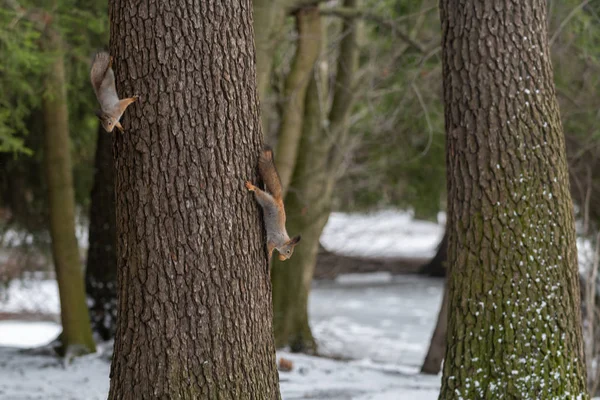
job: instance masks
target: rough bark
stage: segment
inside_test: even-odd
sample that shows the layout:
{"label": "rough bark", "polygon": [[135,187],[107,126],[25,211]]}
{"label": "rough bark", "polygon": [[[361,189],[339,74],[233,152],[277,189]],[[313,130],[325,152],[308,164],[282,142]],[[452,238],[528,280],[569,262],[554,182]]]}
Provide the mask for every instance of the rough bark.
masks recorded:
{"label": "rough bark", "polygon": [[95,161],[94,182],[91,194],[89,229],[89,241],[85,280],[90,316],[93,331],[104,340],[108,340],[114,337],[116,326],[117,303],[116,274],[117,270],[116,261],[116,229],[114,179],[114,168],[112,135],[106,133],[99,124]]}
{"label": "rough bark", "polygon": [[444,286],[444,291],[436,324],[430,343],[429,348],[421,369],[421,373],[436,375],[440,372],[442,363],[446,349],[446,339],[448,315],[448,292],[447,285]]}
{"label": "rough bark", "polygon": [[67,357],[95,351],[95,344],[93,340],[85,298],[84,282],[78,244],[75,233],[75,205],[70,147],[68,116],[64,62],[62,54],[61,37],[49,26],[43,36],[43,50],[55,56],[48,68],[44,83],[44,95],[42,104],[44,125],[44,166],[48,190],[50,232],[52,241],[52,251],[59,291],[61,310],[62,331],[61,338],[62,349]]}
{"label": "rough bark", "polygon": [[272,329],[271,293],[264,234],[258,206],[243,184],[245,180],[256,181],[258,156],[262,143],[256,83],[251,6],[250,0],[223,2],[212,0],[192,3],[175,1],[140,3],[116,0],[110,4],[111,34],[111,53],[115,58],[117,89],[123,93],[139,93],[142,101],[129,108],[123,124],[126,132],[115,135],[115,148],[118,287],[118,315],[115,351],[111,369],[110,399],[170,398],[189,399],[276,399],[280,398]]}
{"label": "rough bark", "polygon": [[294,172],[303,124],[305,99],[307,90],[315,64],[321,50],[321,20],[317,6],[312,6],[300,9],[296,12],[297,42],[294,60],[285,81],[283,114],[278,139],[276,154],[277,169],[280,177],[284,195],[289,187],[290,181]]}
{"label": "rough bark", "polygon": [[448,236],[445,232],[444,235],[437,249],[436,253],[432,259],[428,263],[423,265],[420,269],[419,273],[425,275],[432,277],[445,277],[447,273],[446,271],[447,255],[447,244]]}
{"label": "rough bark", "polygon": [[556,98],[546,30],[546,3],[541,0],[520,2],[467,0],[459,4],[450,0],[441,0],[441,7],[445,117],[447,137],[448,199],[448,240],[450,317],[440,399],[562,399],[587,398],[581,329],[580,301],[573,210],[570,194],[563,133]]}
{"label": "rough bark", "polygon": [[[353,100],[354,76],[358,62],[358,50],[356,45],[357,23],[352,20],[346,20],[343,25],[342,31],[344,35],[341,41],[332,106],[327,117],[329,124],[329,131],[324,131],[323,116],[325,94],[322,83],[313,75],[306,96],[304,121],[297,161],[289,191],[285,199],[289,232],[298,232],[302,234],[302,244],[296,247],[293,257],[284,263],[273,259],[272,279],[274,287],[273,299],[274,307],[274,327],[277,347],[281,347],[289,345],[293,351],[316,352],[316,345],[308,323],[308,298],[319,246],[319,239],[330,214],[333,191],[336,183],[345,142],[348,131],[348,117]],[[349,7],[355,7],[358,0],[347,0],[343,3]]]}

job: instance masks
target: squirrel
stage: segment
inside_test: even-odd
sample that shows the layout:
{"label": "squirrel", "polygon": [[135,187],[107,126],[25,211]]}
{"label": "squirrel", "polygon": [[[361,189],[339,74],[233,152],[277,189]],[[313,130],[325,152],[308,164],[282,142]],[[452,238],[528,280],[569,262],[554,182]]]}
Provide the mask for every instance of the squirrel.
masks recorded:
{"label": "squirrel", "polygon": [[108,132],[112,132],[115,126],[121,131],[124,130],[119,121],[128,106],[134,102],[140,97],[136,95],[125,99],[119,100],[116,90],[115,83],[115,76],[112,68],[113,58],[106,52],[98,52],[95,56],[90,73],[90,77],[96,96],[101,108],[94,113],[99,118],[104,129]]}
{"label": "squirrel", "polygon": [[279,252],[279,258],[282,262],[288,259],[292,256],[295,246],[302,240],[300,235],[290,238],[285,228],[286,216],[283,202],[281,182],[274,163],[273,152],[270,147],[265,146],[260,155],[258,165],[259,173],[269,193],[262,190],[248,181],[245,182],[245,186],[249,191],[253,192],[257,201],[262,206],[265,226],[267,233],[267,247],[269,259],[271,259],[274,248]]}

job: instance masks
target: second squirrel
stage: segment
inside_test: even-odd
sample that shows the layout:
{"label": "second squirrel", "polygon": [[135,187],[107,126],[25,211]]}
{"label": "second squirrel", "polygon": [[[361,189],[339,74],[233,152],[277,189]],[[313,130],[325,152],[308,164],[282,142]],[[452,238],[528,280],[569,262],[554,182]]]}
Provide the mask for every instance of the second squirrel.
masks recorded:
{"label": "second squirrel", "polygon": [[125,99],[119,100],[116,90],[115,83],[115,76],[112,67],[113,57],[106,52],[100,52],[95,56],[90,73],[90,79],[98,101],[102,109],[96,111],[96,114],[100,120],[103,127],[107,132],[112,132],[115,126],[122,131],[124,130],[119,121],[128,106],[134,102],[140,97],[138,95]]}
{"label": "second squirrel", "polygon": [[265,226],[267,233],[267,247],[269,259],[272,257],[273,250],[277,249],[280,261],[285,261],[292,256],[295,247],[299,242],[302,236],[298,235],[290,239],[285,227],[286,217],[282,195],[282,189],[280,179],[274,164],[273,153],[272,148],[266,147],[261,153],[259,159],[259,173],[269,193],[266,192],[255,186],[250,182],[246,180],[245,185],[248,190],[254,192],[256,200],[262,206]]}

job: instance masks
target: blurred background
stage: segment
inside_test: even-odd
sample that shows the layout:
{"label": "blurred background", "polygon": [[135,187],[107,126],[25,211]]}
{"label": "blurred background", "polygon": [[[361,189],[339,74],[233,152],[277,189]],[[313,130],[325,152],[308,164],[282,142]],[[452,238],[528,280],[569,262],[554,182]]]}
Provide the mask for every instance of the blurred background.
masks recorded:
{"label": "blurred background", "polygon": [[[288,232],[304,234],[293,258],[283,264],[275,260],[272,272],[275,340],[278,344],[283,398],[357,398],[366,393],[390,394],[390,398],[437,399],[445,330],[442,321],[445,266],[445,144],[439,15],[436,0],[339,0],[322,2],[254,0],[257,77],[265,141],[274,146],[276,156],[295,160],[293,167],[278,166],[287,192]],[[79,0],[52,1],[0,0],[0,345],[8,362],[0,363],[0,394],[19,399],[41,390],[49,398],[97,398],[77,396],[78,384],[91,385],[101,399],[107,389],[110,347],[116,319],[116,261],[112,135],[102,131],[93,111],[98,107],[88,77],[93,53],[108,46],[108,12],[106,2]],[[600,0],[549,0],[548,4],[549,38],[569,161],[571,188],[576,213],[589,385],[595,394],[600,384],[597,281],[600,199]],[[52,341],[60,353],[61,306],[53,258],[70,246],[85,285],[85,302],[101,356],[76,360],[83,373],[35,375],[43,363],[33,356],[24,364],[12,349],[44,346]],[[51,223],[71,234],[57,236],[63,250],[51,245]],[[18,388],[20,380],[39,381],[38,388]]]}

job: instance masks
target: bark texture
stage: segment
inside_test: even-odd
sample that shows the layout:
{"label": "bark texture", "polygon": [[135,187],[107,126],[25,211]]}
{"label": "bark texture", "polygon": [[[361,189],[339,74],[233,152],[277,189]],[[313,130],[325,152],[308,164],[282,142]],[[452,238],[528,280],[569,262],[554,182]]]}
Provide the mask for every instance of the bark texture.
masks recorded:
{"label": "bark texture", "polygon": [[50,231],[52,242],[52,251],[59,290],[61,309],[62,333],[60,337],[65,355],[70,356],[95,351],[95,344],[93,340],[85,298],[84,281],[78,244],[75,233],[75,206],[70,149],[68,114],[64,62],[62,54],[61,37],[49,26],[43,36],[44,51],[55,56],[48,69],[44,84],[45,93],[42,102],[45,135],[44,166],[48,188]]}
{"label": "bark texture", "polygon": [[[297,160],[289,190],[286,196],[286,212],[288,220],[288,232],[297,232],[302,234],[302,243],[297,246],[291,259],[285,262],[274,259],[272,269],[274,316],[274,327],[277,347],[290,346],[293,351],[316,352],[316,346],[308,321],[308,298],[319,246],[319,239],[330,214],[333,194],[338,175],[348,133],[348,119],[353,99],[356,71],[358,63],[358,49],[356,44],[358,23],[352,19],[343,22],[340,52],[336,72],[332,105],[328,113],[325,114],[327,93],[324,73],[313,74],[305,98],[305,108],[302,134],[297,155]],[[345,0],[344,5],[348,7],[357,7],[357,0]],[[329,125],[322,123],[325,118],[329,121]]]}
{"label": "bark texture", "polygon": [[271,294],[264,234],[259,209],[252,195],[245,190],[243,182],[257,180],[257,163],[262,141],[256,85],[251,0],[186,2],[172,1],[135,3],[123,0],[115,0],[110,4],[111,34],[111,53],[115,58],[117,88],[120,93],[140,93],[140,101],[128,109],[123,125],[126,132],[115,136],[117,247],[119,316],[111,374],[110,399],[276,399],[280,398],[272,328]]}
{"label": "bark texture", "polygon": [[114,168],[112,134],[107,134],[99,124],[95,161],[94,182],[91,194],[89,235],[89,241],[85,280],[89,311],[93,330],[101,339],[106,340],[113,338],[116,330],[117,296],[116,279],[117,268],[116,261],[116,229],[114,179]]}
{"label": "bark texture", "polygon": [[450,314],[440,399],[587,399],[581,328],[580,303],[573,209],[570,194],[563,133],[556,98],[546,30],[546,2],[542,0],[513,1],[441,0],[441,7],[445,117],[447,135],[449,268],[451,272],[449,284]]}

